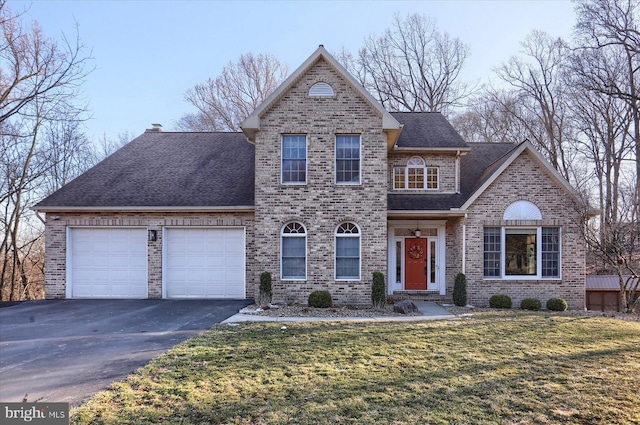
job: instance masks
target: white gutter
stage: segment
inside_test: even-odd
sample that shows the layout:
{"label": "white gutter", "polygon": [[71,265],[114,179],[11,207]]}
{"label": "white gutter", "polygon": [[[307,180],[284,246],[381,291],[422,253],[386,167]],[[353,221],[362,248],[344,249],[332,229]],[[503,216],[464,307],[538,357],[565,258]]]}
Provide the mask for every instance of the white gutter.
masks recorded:
{"label": "white gutter", "polygon": [[453,209],[449,210],[387,210],[387,216],[398,217],[423,217],[427,216],[434,217],[463,217],[465,214],[465,212],[458,209]]}
{"label": "white gutter", "polygon": [[420,152],[443,152],[441,153],[454,152],[465,155],[472,149],[468,148],[458,148],[436,147],[395,147],[393,151],[408,152],[413,152],[411,151]]}

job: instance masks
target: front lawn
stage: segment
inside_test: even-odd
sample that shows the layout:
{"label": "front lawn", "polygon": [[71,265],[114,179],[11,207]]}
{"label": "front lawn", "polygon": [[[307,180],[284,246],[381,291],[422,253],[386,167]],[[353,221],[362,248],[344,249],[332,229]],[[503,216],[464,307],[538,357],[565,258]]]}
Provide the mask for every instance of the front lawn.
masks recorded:
{"label": "front lawn", "polygon": [[640,424],[640,323],[601,318],[506,312],[481,314],[452,321],[367,323],[342,322],[242,324],[237,326],[219,325],[198,337],[185,342],[72,412],[73,424],[284,424],[420,424]]}

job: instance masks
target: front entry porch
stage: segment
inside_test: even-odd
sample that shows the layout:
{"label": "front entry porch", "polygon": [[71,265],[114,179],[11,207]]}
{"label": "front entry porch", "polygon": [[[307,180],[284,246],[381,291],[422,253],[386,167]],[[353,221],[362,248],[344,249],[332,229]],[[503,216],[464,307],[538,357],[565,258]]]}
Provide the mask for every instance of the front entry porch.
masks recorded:
{"label": "front entry porch", "polygon": [[388,251],[389,277],[388,294],[392,295],[397,293],[423,295],[433,294],[446,295],[446,257],[446,220],[389,220],[388,225]]}

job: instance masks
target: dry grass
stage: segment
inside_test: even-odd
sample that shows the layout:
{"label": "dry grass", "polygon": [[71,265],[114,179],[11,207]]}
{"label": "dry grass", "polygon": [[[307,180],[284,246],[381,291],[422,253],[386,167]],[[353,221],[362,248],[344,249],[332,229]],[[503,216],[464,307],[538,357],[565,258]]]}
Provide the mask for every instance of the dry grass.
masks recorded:
{"label": "dry grass", "polygon": [[418,424],[640,424],[638,397],[640,390],[640,323],[598,318],[504,312],[477,314],[468,318],[449,321],[409,323],[286,323],[221,325],[180,345],[74,411],[72,417],[73,424],[285,424]]}

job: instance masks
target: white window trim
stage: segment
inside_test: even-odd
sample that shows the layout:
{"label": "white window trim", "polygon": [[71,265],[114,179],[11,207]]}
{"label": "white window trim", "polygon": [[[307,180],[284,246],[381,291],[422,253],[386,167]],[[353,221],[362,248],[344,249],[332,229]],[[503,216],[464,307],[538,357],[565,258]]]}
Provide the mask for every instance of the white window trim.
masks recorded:
{"label": "white window trim", "polygon": [[[393,190],[401,191],[426,191],[431,192],[440,190],[440,176],[439,167],[431,166],[427,166],[423,158],[414,156],[409,159],[404,167],[393,167]],[[409,169],[423,169],[423,188],[409,188]],[[428,174],[428,170],[432,170],[435,169],[437,173],[436,188],[428,188],[427,186],[428,180],[427,176]],[[400,188],[395,188],[396,176],[396,169],[404,169],[404,187]],[[418,159],[422,162],[423,166],[415,165],[409,165],[408,162],[415,158]]]}
{"label": "white window trim", "polygon": [[[515,281],[526,280],[543,280],[547,281],[562,280],[562,228],[557,226],[500,226],[501,231],[500,270],[501,276],[484,276],[484,269],[483,272],[483,280],[511,280]],[[536,275],[506,275],[506,229],[531,230],[536,230]],[[558,269],[559,276],[555,277],[542,277],[542,227],[557,227],[559,235]],[[484,244],[482,251],[484,256]]]}
{"label": "white window trim", "polygon": [[[283,134],[280,136],[281,142],[280,146],[281,184],[283,185],[302,186],[307,184],[308,178],[308,136],[305,134],[289,133],[291,134]],[[284,182],[284,165],[284,136],[304,136],[305,140],[305,178],[304,182]]]}
{"label": "white window trim", "polygon": [[[361,281],[362,271],[362,231],[359,225],[354,222],[349,221],[340,223],[335,229],[334,234],[334,277],[336,281]],[[347,238],[350,237],[359,237],[359,243],[358,247],[359,253],[358,276],[357,278],[338,278],[337,273],[337,238]],[[338,230],[342,225],[347,223],[352,224],[358,229],[358,234],[337,234]]]}
{"label": "white window trim", "polygon": [[[280,253],[279,257],[280,263],[280,277],[282,281],[307,281],[308,277],[308,233],[306,227],[302,222],[298,221],[289,221],[282,226],[280,234]],[[291,224],[296,223],[302,226],[305,232],[304,234],[305,244],[305,278],[285,278],[283,275],[283,238],[288,237],[295,237],[302,238],[301,234],[285,234],[284,231],[287,225]]]}
{"label": "white window trim", "polygon": [[[334,181],[336,185],[349,185],[356,186],[362,184],[362,139],[360,134],[335,134],[334,153],[334,159],[335,157],[334,166]],[[338,182],[338,172],[337,161],[338,163],[337,150],[338,150],[337,143],[338,136],[357,136],[359,143],[359,178],[358,182]]]}

